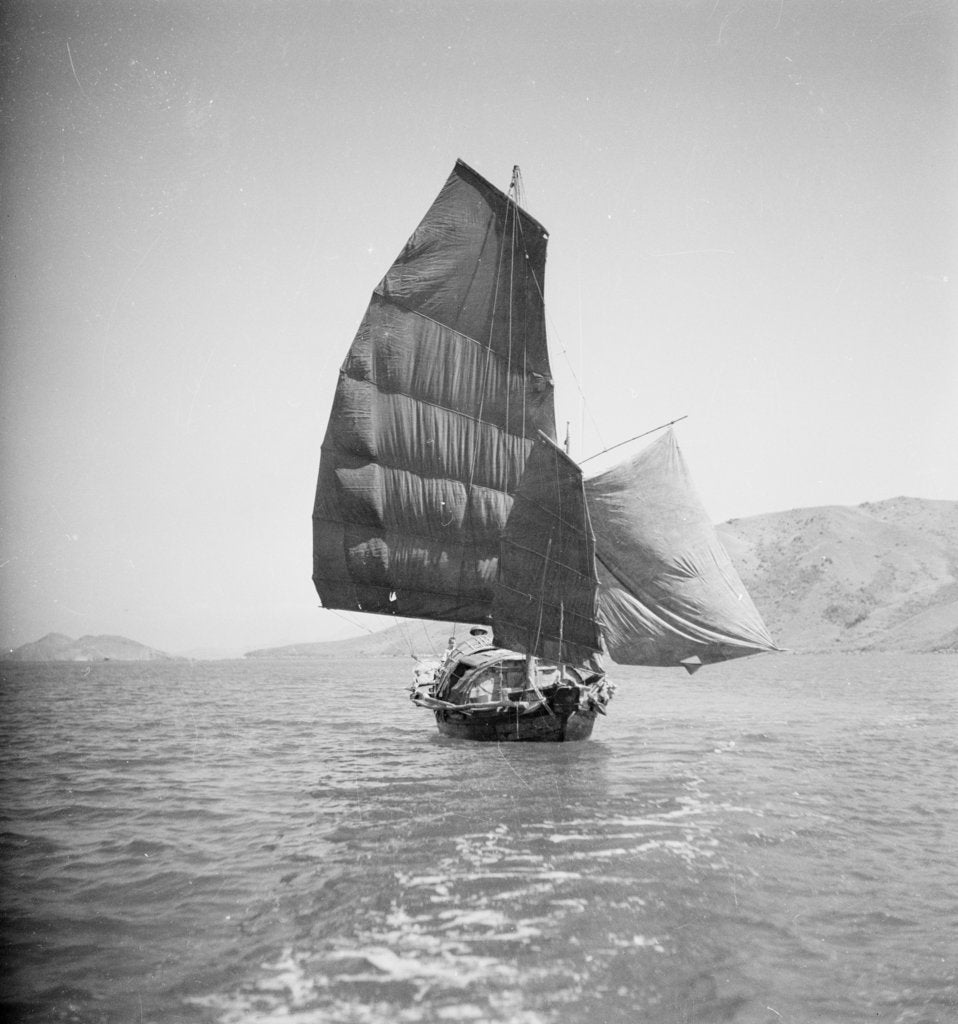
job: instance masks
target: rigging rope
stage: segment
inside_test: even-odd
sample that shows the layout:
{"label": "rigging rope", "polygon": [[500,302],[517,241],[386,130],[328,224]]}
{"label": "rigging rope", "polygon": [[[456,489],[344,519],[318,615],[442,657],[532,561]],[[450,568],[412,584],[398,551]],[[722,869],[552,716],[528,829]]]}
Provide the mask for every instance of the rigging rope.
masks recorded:
{"label": "rigging rope", "polygon": [[[351,625],[361,628],[371,635],[383,631],[371,627],[360,621],[354,619],[336,609],[327,608],[323,605],[319,605],[320,608],[331,613]],[[399,628],[405,645],[413,658],[417,658],[412,636],[408,629],[408,620],[397,617],[396,624]],[[441,654],[437,649],[434,637],[429,634],[425,621],[418,620],[421,624],[427,645],[431,648],[433,656],[438,658]],[[455,623],[452,630],[455,636]]]}
{"label": "rigging rope", "polygon": [[[568,349],[562,340],[558,329],[545,300],[542,286],[535,273],[534,268],[529,264],[529,272],[543,306],[543,310],[548,326],[548,333],[556,344],[564,359],[575,386],[584,411],[587,415],[592,427],[602,443],[602,433],[592,411],[578,375],[573,367]],[[522,226],[520,221],[519,228],[521,234]]]}
{"label": "rigging rope", "polygon": [[[565,360],[569,372],[574,383],[584,410],[597,436],[602,444],[602,433],[592,411],[578,375],[572,363],[568,349],[562,340],[557,327],[546,304],[542,287],[530,263],[529,272],[537,290],[549,328],[549,333]],[[684,415],[669,422],[611,446],[605,447],[587,458],[579,460],[580,465],[599,456],[685,419],[688,415]],[[514,202],[521,206],[521,174],[517,164],[513,169],[513,176],[509,194],[515,195]],[[522,224],[518,217],[516,219],[519,232],[522,233]]]}
{"label": "rigging rope", "polygon": [[374,633],[378,630],[371,628],[364,623],[359,621],[355,621],[351,618],[336,609],[328,608],[324,605],[320,604],[318,607],[335,615],[351,625],[364,629],[367,633]]}
{"label": "rigging rope", "polygon": [[404,641],[407,650],[411,657],[415,658],[416,655],[411,636],[407,629],[407,622],[403,619],[399,619],[397,623]]}
{"label": "rigging rope", "polygon": [[689,417],[687,414],[672,420],[616,444],[608,447],[584,459],[580,460],[580,464],[584,463],[623,446],[657,431],[664,429]]}

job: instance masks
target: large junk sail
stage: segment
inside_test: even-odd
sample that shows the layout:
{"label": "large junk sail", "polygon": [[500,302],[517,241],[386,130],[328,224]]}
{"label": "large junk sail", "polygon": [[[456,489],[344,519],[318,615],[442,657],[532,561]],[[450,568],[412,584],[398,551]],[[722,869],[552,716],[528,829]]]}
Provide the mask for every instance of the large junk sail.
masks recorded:
{"label": "large junk sail", "polygon": [[542,292],[547,238],[544,228],[460,160],[424,218],[372,295],[367,311],[341,370],[322,452],[314,513],[314,582],[325,607],[430,619],[481,622],[490,619],[500,537],[537,432],[555,437],[553,387],[547,350]]}
{"label": "large junk sail", "polygon": [[777,649],[693,489],[671,429],[635,457],[584,483],[595,533],[599,576],[599,616],[609,655],[618,663],[654,666],[684,665],[690,671],[705,664]]}

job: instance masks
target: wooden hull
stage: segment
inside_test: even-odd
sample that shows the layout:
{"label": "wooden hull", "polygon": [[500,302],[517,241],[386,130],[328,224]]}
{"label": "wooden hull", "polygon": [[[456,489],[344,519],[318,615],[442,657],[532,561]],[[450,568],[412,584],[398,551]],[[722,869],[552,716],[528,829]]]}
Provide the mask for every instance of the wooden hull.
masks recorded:
{"label": "wooden hull", "polygon": [[577,710],[569,714],[552,714],[543,710],[520,716],[509,712],[479,716],[441,710],[435,711],[438,731],[446,737],[479,741],[514,742],[567,742],[585,740],[590,737],[597,716],[594,710]]}
{"label": "wooden hull", "polygon": [[595,666],[558,665],[528,658],[522,653],[497,647],[486,629],[477,626],[464,641],[451,646],[442,660],[419,662],[409,696],[415,704],[434,712],[439,732],[446,737],[479,741],[512,742],[568,742],[589,739],[598,713],[603,714],[615,688]]}

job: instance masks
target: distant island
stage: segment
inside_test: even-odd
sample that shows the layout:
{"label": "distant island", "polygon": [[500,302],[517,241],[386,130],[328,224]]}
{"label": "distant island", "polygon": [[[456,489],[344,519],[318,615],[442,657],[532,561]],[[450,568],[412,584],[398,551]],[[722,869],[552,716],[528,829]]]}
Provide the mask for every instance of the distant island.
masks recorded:
{"label": "distant island", "polygon": [[[958,652],[958,502],[898,497],[875,503],[807,508],[731,520],[718,526],[718,533],[778,645],[796,653],[849,652]],[[347,640],[307,643],[247,652],[246,658],[349,658],[396,657],[441,652],[452,629],[452,624],[415,621]]]}
{"label": "distant island", "polygon": [[23,662],[85,662],[175,660],[169,655],[124,637],[107,635],[89,636],[73,639],[63,634],[51,633],[34,642],[25,644],[3,655],[1,660]]}

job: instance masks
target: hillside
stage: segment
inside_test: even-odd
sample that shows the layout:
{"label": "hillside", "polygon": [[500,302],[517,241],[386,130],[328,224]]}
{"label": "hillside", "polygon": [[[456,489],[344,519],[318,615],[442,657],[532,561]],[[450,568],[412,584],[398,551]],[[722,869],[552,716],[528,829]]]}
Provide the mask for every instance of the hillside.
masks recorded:
{"label": "hillside", "polygon": [[832,506],[786,511],[730,521],[718,527],[718,533],[778,644],[794,651],[958,651],[958,503],[900,497],[853,507]]}
{"label": "hillside", "polygon": [[305,643],[252,651],[245,654],[246,658],[359,658],[428,656],[442,653],[446,648],[448,637],[456,630],[460,636],[465,627],[450,623],[403,620],[402,624],[352,638],[336,641]]}
{"label": "hillside", "polygon": [[[778,645],[795,652],[858,651],[958,651],[958,502],[900,497],[853,507],[835,506],[801,509],[732,520],[716,528]],[[441,652],[453,627],[443,623],[410,622],[382,631],[342,641],[302,644],[251,652],[246,657],[404,657]]]}
{"label": "hillside", "polygon": [[62,634],[52,633],[34,642],[23,645],[4,655],[2,660],[30,662],[66,661],[73,662],[170,660],[169,655],[124,637],[106,635],[85,636],[75,640]]}

